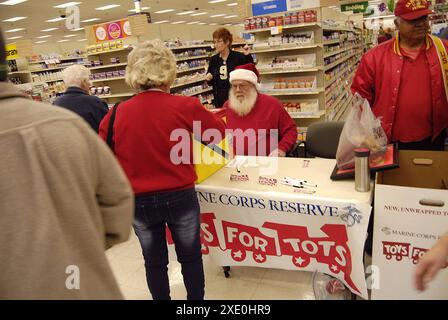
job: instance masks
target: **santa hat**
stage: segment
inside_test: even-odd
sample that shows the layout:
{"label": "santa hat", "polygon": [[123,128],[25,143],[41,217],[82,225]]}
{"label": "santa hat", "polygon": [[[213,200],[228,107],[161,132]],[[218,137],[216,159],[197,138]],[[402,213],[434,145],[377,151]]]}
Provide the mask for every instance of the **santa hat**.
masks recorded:
{"label": "santa hat", "polygon": [[247,64],[236,67],[234,71],[230,72],[230,83],[231,83],[236,80],[242,80],[247,81],[251,83],[255,86],[258,91],[261,87],[259,83],[259,73],[254,64],[253,63],[249,63]]}

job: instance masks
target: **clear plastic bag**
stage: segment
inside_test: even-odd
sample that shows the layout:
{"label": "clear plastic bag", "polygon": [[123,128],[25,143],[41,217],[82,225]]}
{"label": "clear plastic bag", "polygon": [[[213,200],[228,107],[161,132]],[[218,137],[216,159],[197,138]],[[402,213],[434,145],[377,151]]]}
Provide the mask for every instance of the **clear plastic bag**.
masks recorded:
{"label": "clear plastic bag", "polygon": [[354,168],[354,149],[359,148],[366,148],[370,149],[371,155],[371,160],[383,156],[387,148],[387,137],[381,125],[381,120],[374,115],[368,101],[356,93],[353,99],[353,105],[345,124],[341,135],[336,156],[338,168],[343,169]]}

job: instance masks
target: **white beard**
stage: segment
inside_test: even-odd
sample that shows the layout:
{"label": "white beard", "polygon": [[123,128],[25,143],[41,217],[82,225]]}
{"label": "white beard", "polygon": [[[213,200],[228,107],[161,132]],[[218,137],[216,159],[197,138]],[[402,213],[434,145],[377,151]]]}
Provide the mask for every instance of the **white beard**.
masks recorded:
{"label": "white beard", "polygon": [[249,114],[252,110],[256,103],[258,97],[258,93],[256,89],[254,88],[249,92],[247,97],[241,102],[238,99],[235,95],[234,90],[232,89],[230,90],[229,99],[229,107],[236,113],[240,116],[243,117]]}

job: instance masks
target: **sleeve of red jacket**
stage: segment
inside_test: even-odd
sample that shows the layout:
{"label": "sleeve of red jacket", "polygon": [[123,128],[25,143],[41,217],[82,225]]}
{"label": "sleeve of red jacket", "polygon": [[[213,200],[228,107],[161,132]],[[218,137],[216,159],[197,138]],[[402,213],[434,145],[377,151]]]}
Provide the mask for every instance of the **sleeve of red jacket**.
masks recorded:
{"label": "sleeve of red jacket", "polygon": [[358,93],[364,98],[368,100],[370,106],[374,106],[375,94],[375,76],[374,61],[372,56],[366,53],[361,60],[360,64],[358,68],[352,83],[351,90],[353,94]]}
{"label": "sleeve of red jacket", "polygon": [[[193,121],[200,121],[201,125],[201,140],[205,142],[213,142],[217,143],[221,141],[225,137],[225,133],[226,125],[223,119],[217,116],[213,113],[209,111],[202,105],[198,99],[196,99],[197,101],[193,107]],[[210,141],[210,137],[204,136],[204,132],[209,129],[213,129],[217,130],[216,134],[219,132],[221,139],[218,141]],[[213,134],[210,130],[209,132]]]}
{"label": "sleeve of red jacket", "polygon": [[279,104],[279,113],[280,111],[278,128],[279,132],[279,142],[278,149],[279,149],[286,153],[292,150],[297,142],[298,133],[297,132],[297,126],[283,106]]}
{"label": "sleeve of red jacket", "polygon": [[100,124],[99,131],[99,135],[102,140],[106,142],[107,141],[107,137],[109,124],[113,109],[112,110],[112,107],[103,119]]}

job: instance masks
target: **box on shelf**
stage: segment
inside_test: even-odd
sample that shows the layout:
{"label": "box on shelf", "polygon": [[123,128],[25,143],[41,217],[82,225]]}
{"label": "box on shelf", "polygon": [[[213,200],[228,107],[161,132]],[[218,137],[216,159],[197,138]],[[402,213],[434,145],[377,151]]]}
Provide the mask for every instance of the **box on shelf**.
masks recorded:
{"label": "box on shelf", "polygon": [[275,17],[267,16],[260,16],[248,18],[246,19],[244,24],[245,30],[251,30],[264,29],[279,26],[285,26],[317,22],[317,10],[306,10],[304,11],[290,12]]}
{"label": "box on shelf", "polygon": [[273,81],[262,83],[262,90],[268,91],[275,90],[285,90],[302,91],[306,91],[311,89],[315,89],[317,86],[317,76],[303,76],[301,77],[287,77],[276,79]]}
{"label": "box on shelf", "polygon": [[413,278],[416,265],[425,252],[433,246],[440,236],[448,232],[448,152],[418,151],[399,151],[399,168],[378,173],[376,181],[374,216],[373,253],[373,265],[377,266],[380,272],[377,287],[372,292],[372,299],[446,299],[448,295],[448,270],[442,270],[439,274],[431,283],[425,292],[419,293],[413,288]]}
{"label": "box on shelf", "polygon": [[285,56],[277,56],[268,60],[260,60],[257,66],[259,71],[269,71],[273,69],[292,70],[298,69],[311,68],[316,66],[316,53],[310,54],[295,55]]}

